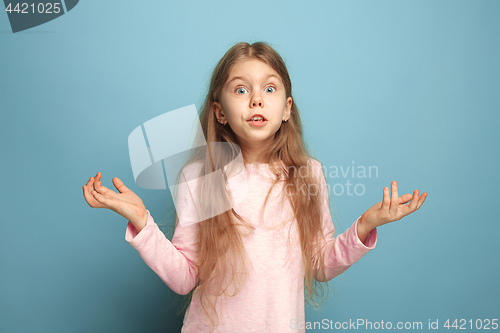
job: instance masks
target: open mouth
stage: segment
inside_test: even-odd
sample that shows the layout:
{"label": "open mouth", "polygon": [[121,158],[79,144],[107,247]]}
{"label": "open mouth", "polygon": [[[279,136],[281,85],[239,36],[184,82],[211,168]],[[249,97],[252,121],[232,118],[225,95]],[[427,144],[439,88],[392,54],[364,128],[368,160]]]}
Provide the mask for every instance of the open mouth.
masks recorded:
{"label": "open mouth", "polygon": [[268,122],[265,118],[260,118],[262,119],[254,119],[248,120],[248,123],[251,125],[249,126],[260,127],[265,126]]}
{"label": "open mouth", "polygon": [[267,121],[267,119],[263,116],[259,114],[257,114],[252,117],[252,118],[247,121],[249,122],[258,123],[262,123]]}
{"label": "open mouth", "polygon": [[267,121],[266,119],[262,118],[258,119],[252,119],[248,121],[250,122],[261,123]]}

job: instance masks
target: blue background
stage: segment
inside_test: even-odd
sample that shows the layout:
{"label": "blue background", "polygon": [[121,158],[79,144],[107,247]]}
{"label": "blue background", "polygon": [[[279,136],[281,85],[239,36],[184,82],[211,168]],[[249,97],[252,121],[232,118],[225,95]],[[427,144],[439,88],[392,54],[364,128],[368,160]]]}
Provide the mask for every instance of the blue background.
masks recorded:
{"label": "blue background", "polygon": [[305,137],[313,155],[326,167],[377,166],[379,176],[326,178],[329,184],[363,184],[364,195],[331,195],[331,206],[338,233],[346,229],[367,209],[382,199],[382,188],[397,179],[401,195],[417,189],[430,195],[420,210],[404,219],[378,228],[378,246],[347,271],[330,282],[331,295],[319,312],[307,307],[306,320],[393,322],[422,322],[425,331],[429,321],[439,320],[440,330],[446,319],[493,319],[499,317],[500,278],[498,237],[500,230],[498,214],[500,73],[500,1],[315,1],[295,3],[284,1],[125,2],[117,1],[81,1],[71,12],[40,26],[13,35],[5,12],[0,14],[0,97],[1,127],[0,332],[177,332],[184,316],[175,314],[181,303],[171,292],[124,239],[126,220],[112,211],[88,207],[80,187],[100,170],[105,187],[114,188],[110,180],[116,176],[141,197],[157,222],[167,234],[173,207],[168,191],[142,189],[135,185],[128,154],[127,137],[134,128],[162,113],[195,103],[199,109],[215,64],[232,45],[240,41],[267,41],[283,56],[292,78],[294,98],[302,114]]}

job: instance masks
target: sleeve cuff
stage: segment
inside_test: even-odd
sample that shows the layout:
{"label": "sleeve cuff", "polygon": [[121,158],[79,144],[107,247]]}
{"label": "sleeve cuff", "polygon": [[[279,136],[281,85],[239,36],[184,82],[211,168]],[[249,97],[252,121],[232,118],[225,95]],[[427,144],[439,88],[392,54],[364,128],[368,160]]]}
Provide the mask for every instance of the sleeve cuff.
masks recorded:
{"label": "sleeve cuff", "polygon": [[358,230],[358,225],[361,215],[355,222],[354,230],[355,234],[356,240],[357,245],[367,250],[371,250],[376,247],[377,239],[377,230],[376,228],[372,229],[368,235],[367,236],[364,242],[362,242],[359,238],[357,228]]}
{"label": "sleeve cuff", "polygon": [[154,221],[148,209],[148,215],[145,227],[140,231],[142,232],[137,232],[137,230],[131,222],[129,221],[126,229],[125,240],[133,246],[136,247],[144,241],[151,232],[154,225]]}

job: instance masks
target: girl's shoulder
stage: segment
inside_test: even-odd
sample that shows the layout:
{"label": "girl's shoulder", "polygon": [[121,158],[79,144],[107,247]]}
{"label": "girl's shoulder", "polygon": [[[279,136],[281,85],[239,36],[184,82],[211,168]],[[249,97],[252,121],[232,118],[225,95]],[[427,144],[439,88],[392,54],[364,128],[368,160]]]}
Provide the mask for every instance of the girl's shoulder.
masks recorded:
{"label": "girl's shoulder", "polygon": [[311,157],[309,157],[309,164],[310,162],[312,166],[316,169],[320,169],[321,167],[321,162]]}
{"label": "girl's shoulder", "polygon": [[315,176],[318,178],[317,180],[322,183],[326,177],[325,178],[326,170],[327,169],[323,170],[323,167],[320,161],[310,157],[309,159],[309,163],[310,163]]}
{"label": "girl's shoulder", "polygon": [[322,165],[320,161],[315,159],[311,157],[309,157],[308,162],[311,166],[312,169],[316,174],[321,173],[322,167]]}

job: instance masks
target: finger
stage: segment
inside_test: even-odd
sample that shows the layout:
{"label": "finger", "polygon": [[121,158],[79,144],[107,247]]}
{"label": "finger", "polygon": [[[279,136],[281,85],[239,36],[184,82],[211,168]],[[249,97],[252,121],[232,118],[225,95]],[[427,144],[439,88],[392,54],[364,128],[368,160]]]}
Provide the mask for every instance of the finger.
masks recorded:
{"label": "finger", "polygon": [[99,171],[96,175],[95,180],[96,183],[101,182],[102,175]]}
{"label": "finger", "polygon": [[89,189],[89,186],[85,185],[81,187],[83,188],[83,194],[86,201],[90,207],[94,208],[98,208],[102,206],[94,197],[94,196],[92,193],[96,191],[92,188],[92,190]]}
{"label": "finger", "polygon": [[[99,171],[98,174],[96,176],[96,180],[94,184],[94,187],[96,191],[103,195],[106,195],[109,189],[106,187],[102,185],[101,178],[102,175]],[[114,193],[115,192],[111,191],[112,192]]]}
{"label": "finger", "polygon": [[108,206],[108,202],[109,200],[101,194],[96,191],[92,191],[92,195],[95,200],[103,205]]}
{"label": "finger", "polygon": [[91,177],[92,179],[92,186],[94,189],[94,190],[96,189],[96,185],[97,183],[100,179],[100,173],[98,172],[95,177]]}
{"label": "finger", "polygon": [[83,185],[82,187],[83,191],[83,194],[86,201],[89,202],[89,200],[91,197],[91,195],[87,185]]}
{"label": "finger", "polygon": [[419,201],[418,199],[418,203],[416,209],[419,209],[422,205],[426,199],[427,198],[427,194],[426,192],[421,195]]}
{"label": "finger", "polygon": [[90,194],[91,190],[91,177],[85,185],[83,185],[84,196],[86,194]]}
{"label": "finger", "polygon": [[93,187],[94,179],[93,177],[90,177],[86,185],[87,186],[89,190]]}
{"label": "finger", "polygon": [[400,204],[404,204],[411,200],[413,197],[414,196],[410,193],[406,193],[408,194],[405,194],[399,197],[399,202]]}
{"label": "finger", "polygon": [[86,185],[87,189],[89,195],[91,196],[91,192],[94,190],[94,179],[95,178],[91,177],[90,178]]}
{"label": "finger", "polygon": [[114,193],[114,192],[109,190],[107,187],[103,186],[101,182],[99,180],[97,183],[96,181],[95,187],[94,185],[96,191],[102,195],[111,194],[107,192],[110,192]]}
{"label": "finger", "polygon": [[416,208],[419,200],[419,191],[417,188],[414,192],[413,198],[410,204],[409,205],[410,211],[412,212],[417,209]]}
{"label": "finger", "polygon": [[389,189],[388,187],[384,187],[383,196],[382,207],[385,212],[388,212],[390,207],[390,202]]}
{"label": "finger", "polygon": [[114,177],[112,180],[115,187],[120,193],[122,193],[130,191],[118,177]]}
{"label": "finger", "polygon": [[96,176],[96,178],[94,184],[94,189],[99,192],[102,193],[102,188],[101,190],[102,185],[101,180],[101,176],[99,172],[98,173]]}
{"label": "finger", "polygon": [[98,181],[97,179],[94,185],[94,189],[100,194],[109,197],[113,197],[113,195],[117,194],[112,190],[108,189],[107,187],[103,186],[101,180],[100,182],[100,178]]}
{"label": "finger", "polygon": [[396,216],[399,204],[399,199],[397,185],[396,181],[393,181],[391,184],[392,187],[391,192],[391,199],[390,212],[391,216]]}

